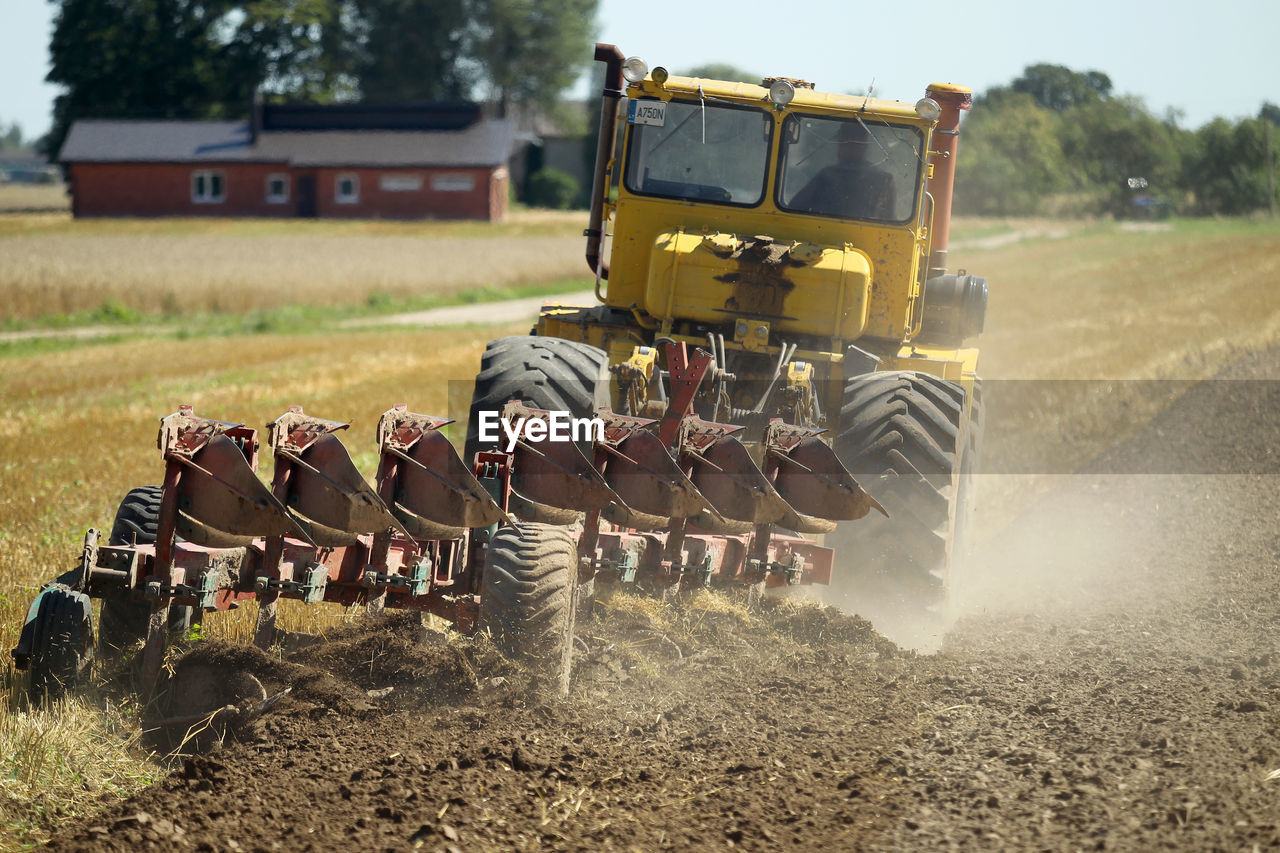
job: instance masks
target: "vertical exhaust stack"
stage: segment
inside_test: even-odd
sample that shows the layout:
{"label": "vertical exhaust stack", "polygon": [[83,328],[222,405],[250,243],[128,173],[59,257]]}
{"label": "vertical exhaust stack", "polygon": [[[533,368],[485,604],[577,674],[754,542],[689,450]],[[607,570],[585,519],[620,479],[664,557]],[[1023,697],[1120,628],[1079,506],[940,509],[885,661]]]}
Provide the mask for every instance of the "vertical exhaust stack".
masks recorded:
{"label": "vertical exhaust stack", "polygon": [[597,43],[594,56],[595,61],[605,63],[606,71],[602,98],[589,221],[585,234],[587,238],[586,259],[593,272],[598,272],[601,278],[608,279],[607,265],[603,264],[600,257],[603,234],[603,214],[604,198],[607,191],[605,172],[614,150],[618,104],[622,96],[623,83],[622,68],[624,60],[622,52],[613,44]]}
{"label": "vertical exhaust stack", "polygon": [[934,131],[929,162],[933,169],[933,175],[928,181],[927,188],[934,201],[933,227],[931,237],[932,247],[927,278],[946,273],[948,243],[960,118],[960,112],[970,110],[972,103],[972,91],[969,87],[951,84],[935,83],[927,87],[926,94],[942,107],[937,127]]}

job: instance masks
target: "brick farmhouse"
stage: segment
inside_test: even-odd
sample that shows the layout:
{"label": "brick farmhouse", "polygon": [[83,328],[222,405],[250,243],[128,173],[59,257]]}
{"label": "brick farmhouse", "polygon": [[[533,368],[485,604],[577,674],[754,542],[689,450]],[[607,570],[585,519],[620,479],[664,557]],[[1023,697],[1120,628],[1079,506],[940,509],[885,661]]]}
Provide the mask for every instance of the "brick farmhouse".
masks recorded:
{"label": "brick farmhouse", "polygon": [[515,142],[515,128],[510,120],[485,118],[476,104],[361,105],[272,105],[258,103],[249,121],[79,120],[73,124],[58,157],[68,175],[74,216],[213,216],[503,219],[507,209],[510,160]]}

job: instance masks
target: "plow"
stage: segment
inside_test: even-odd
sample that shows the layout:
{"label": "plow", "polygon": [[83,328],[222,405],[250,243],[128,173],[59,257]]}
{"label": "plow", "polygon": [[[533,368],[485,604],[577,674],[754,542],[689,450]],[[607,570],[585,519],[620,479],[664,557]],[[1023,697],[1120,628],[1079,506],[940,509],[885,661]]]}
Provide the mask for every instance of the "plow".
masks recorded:
{"label": "plow", "polygon": [[[134,490],[123,504],[109,542],[96,528],[87,531],[79,563],[42,589],[29,610],[14,656],[17,668],[28,670],[34,698],[61,696],[82,678],[96,650],[140,644],[139,684],[149,699],[158,682],[172,630],[256,600],[255,644],[266,650],[275,642],[278,601],[414,610],[442,617],[463,633],[487,629],[506,653],[537,659],[557,658],[567,685],[575,611],[589,606],[597,584],[633,586],[666,596],[688,588],[734,585],[758,594],[771,586],[830,583],[834,554],[805,536],[884,509],[858,485],[817,431],[774,420],[753,449],[736,437],[743,427],[704,420],[694,413],[694,400],[712,361],[708,353],[667,342],[672,391],[661,419],[598,411],[599,433],[590,442],[531,440],[533,421],[548,425],[553,413],[513,398],[499,415],[521,437],[506,447],[482,448],[466,463],[442,431],[452,421],[395,406],[382,415],[377,425],[378,467],[370,484],[337,436],[348,426],[291,408],[260,432],[248,426],[203,418],[186,406],[162,419],[157,442],[165,463],[162,486]],[[261,453],[275,460],[270,486],[256,474]],[[103,629],[95,640],[91,599],[102,599]]]}

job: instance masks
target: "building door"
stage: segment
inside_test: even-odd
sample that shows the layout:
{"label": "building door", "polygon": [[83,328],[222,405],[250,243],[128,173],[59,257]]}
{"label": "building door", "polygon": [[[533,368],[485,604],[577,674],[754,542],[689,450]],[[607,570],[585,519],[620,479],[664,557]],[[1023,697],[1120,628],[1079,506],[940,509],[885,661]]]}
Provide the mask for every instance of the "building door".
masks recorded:
{"label": "building door", "polygon": [[298,217],[314,218],[317,214],[316,203],[316,179],[314,174],[299,175],[297,182],[297,213]]}

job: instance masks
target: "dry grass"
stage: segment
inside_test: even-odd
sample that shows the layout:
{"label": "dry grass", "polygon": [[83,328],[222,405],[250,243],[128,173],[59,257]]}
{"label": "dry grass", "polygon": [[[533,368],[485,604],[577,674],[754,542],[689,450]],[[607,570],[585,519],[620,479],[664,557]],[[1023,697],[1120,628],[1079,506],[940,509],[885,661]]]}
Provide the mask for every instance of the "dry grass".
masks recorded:
{"label": "dry grass", "polygon": [[581,233],[583,215],[533,211],[517,214],[503,224],[427,222],[315,222],[252,220],[74,220],[64,215],[0,216],[0,301],[9,320],[92,312],[108,302],[138,313],[176,315],[203,312],[245,313],[291,305],[358,305],[377,300],[451,296],[468,291],[550,283],[587,277]]}
{"label": "dry grass", "polygon": [[0,752],[5,762],[0,780],[0,850],[23,849],[25,841],[42,838],[46,830],[65,820],[91,814],[105,798],[123,798],[154,780],[161,770],[139,747],[140,733],[135,716],[125,710],[102,706],[85,698],[72,698],[45,709],[16,713],[0,713]]}
{"label": "dry grass", "polygon": [[989,379],[1144,379],[1199,378],[1216,370],[1233,353],[1265,345],[1280,337],[1280,300],[1273,284],[1280,280],[1280,222],[1180,222],[1167,230],[1137,231],[1111,225],[1095,226],[1070,238],[1040,237],[997,249],[963,248],[952,252],[951,263],[989,278],[991,292],[979,372]]}
{"label": "dry grass", "polygon": [[[451,379],[470,379],[486,342],[495,335],[528,329],[350,333],[334,337],[256,336],[189,343],[167,340],[103,344],[50,354],[0,359],[0,397],[6,414],[0,430],[0,564],[0,649],[12,648],[34,589],[66,568],[88,526],[109,527],[118,499],[134,485],[159,482],[163,468],[154,442],[160,416],[189,401],[200,414],[262,426],[296,402],[319,416],[350,421],[352,427],[341,436],[363,471],[371,474],[376,454],[373,436],[379,414],[402,400],[419,412],[447,413]],[[64,740],[87,739],[105,757],[89,759],[104,767],[140,767],[130,725],[121,724],[116,713],[77,703],[37,717],[0,706],[0,750],[6,750],[6,739],[47,742],[53,749]],[[14,763],[13,780],[34,779],[26,789],[13,782],[10,799],[0,803],[0,824],[11,827],[9,836],[0,829],[0,850],[39,835],[42,825],[36,819],[45,803],[85,797],[77,782],[64,775],[30,772],[20,767],[41,760],[35,753],[3,751]],[[334,606],[306,607],[288,601],[281,614],[282,628],[320,633],[353,617]],[[245,640],[252,634],[253,606],[232,614],[212,614],[205,622],[209,634]],[[129,771],[108,786],[125,791],[148,782],[144,771]],[[15,675],[9,667],[6,682],[12,687]],[[45,790],[44,800],[33,797],[37,788]]]}
{"label": "dry grass", "polygon": [[70,203],[66,185],[61,183],[43,184],[0,183],[0,213],[23,213],[46,212],[69,213]]}

